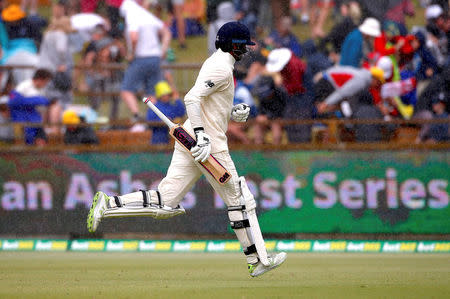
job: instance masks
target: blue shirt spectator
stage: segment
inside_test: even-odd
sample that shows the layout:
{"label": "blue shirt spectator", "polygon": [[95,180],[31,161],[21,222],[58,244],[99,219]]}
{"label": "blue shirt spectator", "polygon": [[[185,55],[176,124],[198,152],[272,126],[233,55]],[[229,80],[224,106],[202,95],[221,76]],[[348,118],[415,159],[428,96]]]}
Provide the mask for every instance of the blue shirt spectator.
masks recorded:
{"label": "blue shirt spectator", "polygon": [[291,31],[292,26],[292,22],[291,17],[287,16],[280,19],[277,29],[270,34],[269,39],[272,41],[267,43],[272,45],[276,48],[287,48],[291,50],[294,54],[296,56],[300,58],[304,55],[300,43],[295,35]]}
{"label": "blue shirt spectator", "polygon": [[[38,69],[35,73],[32,79],[24,81],[17,86],[10,94],[8,105],[10,110],[11,122],[36,123],[42,123],[42,117],[40,113],[36,108],[39,106],[46,106],[50,105],[50,101],[46,97],[42,96],[43,90],[51,80],[52,75],[49,71],[42,69]],[[26,127],[24,131],[25,139],[25,144],[34,144],[37,138],[44,139],[46,138],[42,128],[36,127]]]}
{"label": "blue shirt spectator", "polygon": [[[186,113],[184,104],[182,100],[178,99],[173,100],[172,98],[173,92],[169,85],[166,81],[161,81],[155,85],[155,92],[157,99],[155,106],[164,114],[170,119],[172,120],[183,117]],[[152,131],[151,144],[165,144],[169,143],[169,132],[168,128],[164,124],[164,126],[153,127]],[[161,121],[159,117],[149,108],[147,115],[147,121]]]}

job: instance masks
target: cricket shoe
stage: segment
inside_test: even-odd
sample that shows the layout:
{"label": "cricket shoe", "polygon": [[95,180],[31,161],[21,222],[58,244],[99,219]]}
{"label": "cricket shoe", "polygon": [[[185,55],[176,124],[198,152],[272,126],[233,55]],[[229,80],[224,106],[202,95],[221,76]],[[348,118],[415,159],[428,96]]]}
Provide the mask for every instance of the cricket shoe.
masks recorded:
{"label": "cricket shoe", "polygon": [[100,191],[95,194],[88,216],[87,221],[87,225],[88,231],[92,233],[96,231],[100,222],[103,217],[104,214],[108,207],[107,206],[107,200],[109,199],[107,195]]}
{"label": "cricket shoe", "polygon": [[248,264],[248,268],[250,275],[250,276],[255,277],[259,276],[281,265],[285,260],[287,256],[288,255],[284,252],[279,252],[281,253],[273,254],[269,254],[268,258],[269,262],[269,266],[266,266],[259,261],[255,264]]}

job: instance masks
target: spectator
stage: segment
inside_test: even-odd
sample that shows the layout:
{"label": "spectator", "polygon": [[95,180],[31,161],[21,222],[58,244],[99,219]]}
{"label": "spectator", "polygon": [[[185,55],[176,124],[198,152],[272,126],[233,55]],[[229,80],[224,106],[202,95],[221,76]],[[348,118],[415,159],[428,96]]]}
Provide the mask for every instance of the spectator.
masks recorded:
{"label": "spectator", "polygon": [[[165,114],[168,118],[173,120],[177,123],[180,118],[184,117],[186,112],[184,104],[182,100],[178,98],[174,100],[172,90],[169,84],[165,81],[161,81],[156,84],[155,88],[156,98],[155,106]],[[151,144],[168,144],[169,142],[168,128],[165,125],[160,127],[153,127],[153,131],[151,140]],[[160,121],[160,118],[150,109],[148,109],[147,116],[147,121]]]}
{"label": "spectator", "polygon": [[358,24],[360,23],[361,13],[359,5],[355,2],[341,4],[341,14],[343,18],[339,23],[332,27],[329,33],[320,41],[319,48],[322,51],[327,50],[335,62],[339,62],[339,56],[341,52],[341,48],[344,41],[347,35],[355,29],[356,29]]}
{"label": "spectator", "polygon": [[[250,109],[249,119],[255,117],[257,113],[257,109],[252,95],[249,86],[242,81],[246,78],[247,72],[247,68],[241,67],[242,65],[236,67],[237,63],[233,72],[235,82],[235,94],[233,102],[233,105],[244,104],[248,105]],[[246,131],[247,127],[246,123],[231,121],[233,122],[229,122],[228,127],[227,135],[229,139],[236,139],[236,142],[243,144],[250,144],[251,142],[248,136]]]}
{"label": "spectator", "polygon": [[[383,115],[380,111],[374,104],[373,99],[371,94],[368,90],[364,90],[357,94],[356,96],[358,100],[358,106],[353,116],[355,119],[364,120],[371,120],[378,121],[383,119]],[[357,142],[380,142],[383,136],[382,131],[382,125],[378,124],[357,124],[354,126],[355,134],[355,138]]]}
{"label": "spectator", "polygon": [[175,17],[177,33],[176,35],[178,40],[179,46],[182,50],[186,48],[186,28],[185,19],[183,14],[184,0],[170,0],[172,6],[173,12],[174,17]]}
{"label": "spectator", "polygon": [[[423,32],[419,31],[415,35],[416,38],[414,48],[416,49],[413,60],[414,68],[417,80],[420,81],[426,80],[432,78],[439,70],[438,62],[437,61],[430,51],[426,46],[426,38]],[[420,94],[420,90],[418,93]]]}
{"label": "spectator", "polygon": [[[314,98],[309,93],[304,86],[304,82],[306,70],[306,64],[292,53],[293,52],[286,48],[271,50],[266,64],[266,68],[269,73],[280,73],[273,76],[280,77],[280,80],[275,80],[276,86],[284,88],[288,95],[284,118],[291,119],[312,119],[315,108],[313,102]],[[290,142],[305,142],[311,139],[311,125],[290,125],[285,128]]]}
{"label": "spectator", "polygon": [[64,144],[76,145],[77,144],[98,144],[99,140],[92,127],[86,125],[86,123],[83,119],[79,117],[75,111],[71,110],[65,110],[62,116],[62,122],[66,127],[64,135]]}
{"label": "spectator", "polygon": [[318,73],[333,66],[332,60],[323,53],[318,51],[313,40],[309,38],[303,45],[304,58],[306,59],[307,63],[307,68],[312,77]]}
{"label": "spectator", "polygon": [[25,11],[23,11],[19,5],[15,4],[11,4],[2,11],[2,18],[5,24],[9,39],[12,41],[17,40],[16,42],[21,43],[26,43],[28,38],[29,39],[35,42],[35,48],[39,47],[42,37],[42,29],[47,25],[47,21],[41,17],[37,15],[27,16]]}
{"label": "spectator", "polygon": [[415,14],[414,4],[409,0],[388,0],[388,8],[385,14],[383,26],[384,30],[388,30],[396,34],[393,35],[400,35],[405,36],[408,32],[405,22],[405,16],[413,17]]}
{"label": "spectator", "polygon": [[374,38],[381,35],[380,25],[379,21],[373,18],[367,18],[359,27],[351,32],[345,39],[343,43],[342,48],[340,60],[340,65],[356,67],[356,68],[360,67],[362,60],[365,57],[374,50]]}
{"label": "spectator", "polygon": [[[315,76],[316,100],[320,102],[318,105],[318,113],[325,113],[333,110],[333,106],[339,103],[343,100],[354,96],[364,90],[371,88],[380,88],[382,83],[384,83],[384,71],[377,67],[373,67],[369,70],[356,68],[345,66],[335,66]],[[343,111],[344,115],[348,117],[350,116],[352,112]]]}
{"label": "spectator", "polygon": [[63,109],[72,102],[72,95],[71,91],[72,85],[72,70],[74,63],[73,54],[70,50],[69,34],[75,31],[71,25],[70,18],[66,17],[52,20],[44,36],[39,53],[39,66],[49,70],[54,74],[53,79],[46,91],[46,97],[50,99],[56,99],[56,103],[50,108],[49,115],[49,123],[59,123]]}
{"label": "spectator", "polygon": [[[9,106],[12,122],[38,123],[42,123],[42,117],[40,113],[37,109],[38,106],[50,106],[50,101],[44,96],[44,89],[51,80],[53,74],[49,71],[44,69],[37,69],[32,79],[21,82],[10,94]],[[43,145],[47,142],[47,137],[42,127],[27,127],[24,129],[25,141],[26,144],[32,144]]]}
{"label": "spectator", "polygon": [[[325,35],[323,28],[324,24],[329,14],[330,10],[333,5],[333,0],[303,0],[302,7],[304,10],[303,16],[302,14],[303,21],[306,21],[310,23],[311,33],[311,38],[318,38],[316,37],[323,38]],[[308,17],[303,17],[308,14]]]}
{"label": "spectator", "polygon": [[272,31],[268,38],[266,38],[266,43],[273,48],[287,48],[291,50],[295,56],[301,58],[303,54],[301,46],[296,36],[292,32],[292,20],[290,16],[283,16],[279,21],[276,26],[276,30]]}
{"label": "spectator", "polygon": [[429,143],[444,142],[449,141],[449,127],[448,123],[449,117],[448,113],[446,111],[446,103],[448,99],[444,98],[443,94],[442,94],[436,98],[432,98],[432,109],[434,113],[432,119],[448,120],[444,123],[433,123],[429,125],[425,131],[422,130],[417,139],[415,143],[424,142]]}
{"label": "spectator", "polygon": [[145,95],[154,99],[154,87],[161,78],[161,70],[160,68],[161,58],[164,58],[168,50],[171,37],[170,31],[165,27],[163,22],[132,0],[124,0],[120,8],[121,15],[125,18],[126,30],[126,36],[128,48],[128,52],[127,59],[130,63],[125,73],[121,89],[121,97],[125,102],[133,115],[133,120],[137,122],[140,118],[138,105],[135,94],[143,84]]}
{"label": "spectator", "polygon": [[10,121],[10,115],[8,106],[8,102],[9,100],[8,96],[1,96],[0,99],[0,143],[10,143],[14,141],[14,131],[12,127],[8,124]]}
{"label": "spectator", "polygon": [[281,144],[282,134],[283,131],[281,121],[284,115],[287,101],[287,95],[284,89],[276,86],[272,76],[262,76],[257,82],[253,90],[253,92],[259,100],[258,110],[258,114],[256,117],[256,123],[254,133],[254,138],[255,144],[264,144],[265,127],[269,127],[272,135],[272,143],[276,145]]}
{"label": "spectator", "polygon": [[233,3],[230,1],[220,3],[217,7],[217,19],[209,24],[208,31],[208,53],[209,55],[213,54],[216,50],[215,43],[217,33],[220,27],[226,23],[233,21],[235,21],[235,9]]}
{"label": "spectator", "polygon": [[236,18],[238,22],[242,23],[248,27],[250,32],[251,36],[256,36],[256,29],[258,20],[257,18],[261,0],[251,0],[253,1],[245,0],[234,0],[235,8],[237,12]]}
{"label": "spectator", "polygon": [[[97,66],[116,62],[120,62],[122,55],[124,55],[124,48],[116,44],[114,40],[108,37],[106,37],[96,41],[88,46],[89,52],[86,53],[85,58],[85,65],[91,67],[97,65]],[[86,72],[86,82],[90,92],[101,93],[119,91],[119,87],[121,78],[116,70],[104,69],[95,67]],[[119,106],[119,98],[116,96],[111,96],[111,106],[110,119],[117,119]],[[92,108],[98,112],[103,96],[95,95],[87,97]]]}

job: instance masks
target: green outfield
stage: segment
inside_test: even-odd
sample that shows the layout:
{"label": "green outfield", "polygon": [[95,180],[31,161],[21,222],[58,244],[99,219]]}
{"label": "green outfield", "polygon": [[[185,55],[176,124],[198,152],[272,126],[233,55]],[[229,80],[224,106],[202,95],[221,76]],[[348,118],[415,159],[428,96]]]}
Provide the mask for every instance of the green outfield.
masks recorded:
{"label": "green outfield", "polygon": [[286,263],[279,268],[258,278],[252,278],[248,275],[243,257],[239,254],[223,254],[135,253],[77,253],[67,252],[55,253],[33,252],[0,252],[0,298],[186,298],[395,298],[450,298],[450,255],[444,254],[319,254],[311,253],[305,254],[293,253],[289,254]]}

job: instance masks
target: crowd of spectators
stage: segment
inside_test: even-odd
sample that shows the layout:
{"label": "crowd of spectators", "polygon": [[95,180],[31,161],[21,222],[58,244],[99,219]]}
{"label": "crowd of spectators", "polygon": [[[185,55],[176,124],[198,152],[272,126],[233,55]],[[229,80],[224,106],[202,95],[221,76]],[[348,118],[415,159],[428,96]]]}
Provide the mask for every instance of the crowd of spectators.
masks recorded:
{"label": "crowd of spectators", "polygon": [[[449,106],[449,38],[450,25],[448,1],[422,0],[424,15],[416,17],[425,19],[425,26],[406,26],[406,17],[413,17],[416,13],[413,0],[318,0],[290,0],[290,14],[272,19],[270,0],[249,1],[153,0],[58,0],[52,3],[49,19],[40,16],[36,1],[24,1],[19,5],[1,1],[0,41],[1,45],[0,65],[34,65],[34,70],[20,68],[0,72],[0,88],[4,97],[0,98],[0,122],[62,123],[66,125],[64,141],[68,143],[99,143],[78,109],[72,110],[74,88],[88,93],[87,102],[91,114],[98,112],[102,103],[102,93],[111,93],[109,120],[118,119],[120,98],[132,115],[133,131],[147,130],[144,121],[158,121],[151,111],[146,116],[139,112],[137,95],[140,91],[172,118],[182,119],[185,113],[172,73],[161,71],[161,66],[173,60],[172,39],[176,39],[178,46],[174,51],[186,51],[189,36],[207,33],[207,54],[213,53],[215,34],[224,23],[237,20],[247,25],[256,44],[243,59],[235,64],[235,103],[245,103],[252,107],[250,126],[230,123],[229,136],[244,144],[257,143],[310,142],[315,128],[312,124],[283,124],[282,120],[317,119],[321,127],[320,120],[330,118],[389,120],[394,119],[448,119]],[[350,127],[357,141],[374,142],[382,140],[382,132],[393,128],[379,124],[357,124]],[[415,142],[440,142],[449,140],[448,122],[437,122],[423,127]],[[45,144],[49,133],[59,130],[58,126],[38,127],[25,127],[24,136],[27,144]],[[151,143],[169,143],[166,128],[153,127]],[[126,61],[125,71],[100,67],[101,65]],[[294,25],[309,33],[310,39],[302,40],[295,34]],[[11,140],[11,129],[1,126],[0,140]],[[75,61],[87,68],[74,70]]]}

